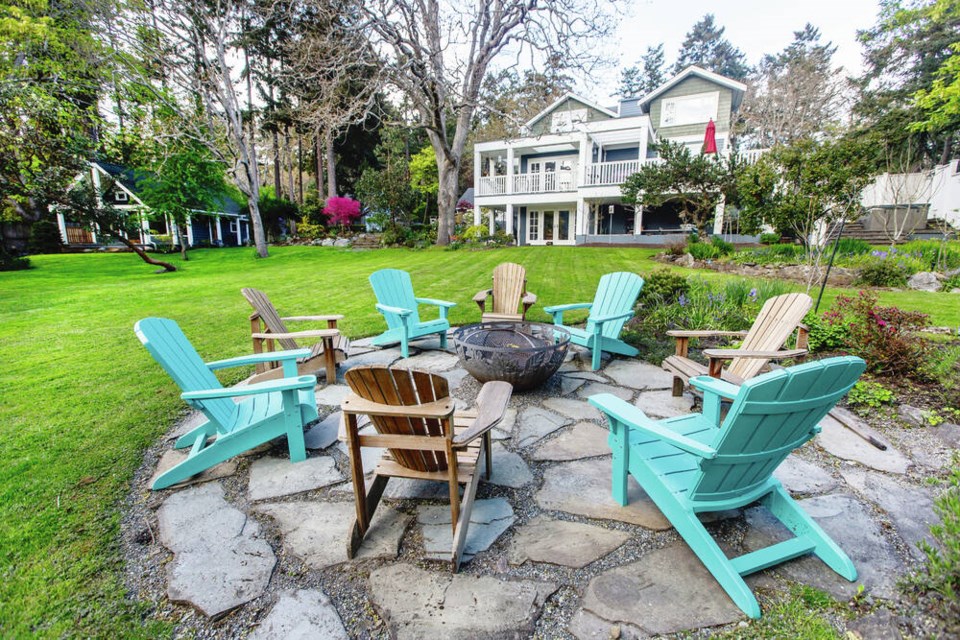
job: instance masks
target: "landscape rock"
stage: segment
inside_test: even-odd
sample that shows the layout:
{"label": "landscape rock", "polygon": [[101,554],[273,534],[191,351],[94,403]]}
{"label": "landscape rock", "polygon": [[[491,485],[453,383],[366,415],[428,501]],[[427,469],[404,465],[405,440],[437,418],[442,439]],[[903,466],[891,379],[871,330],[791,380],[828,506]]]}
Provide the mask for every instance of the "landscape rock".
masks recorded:
{"label": "landscape rock", "polygon": [[926,420],[922,410],[913,406],[905,404],[902,404],[897,407],[897,414],[902,420],[910,426],[917,427],[922,427],[926,425]]}
{"label": "landscape rock", "polygon": [[940,290],[941,286],[940,280],[935,272],[917,272],[908,279],[907,286],[911,289],[925,291],[935,292]]}
{"label": "landscape rock", "polygon": [[899,640],[903,637],[899,630],[897,618],[889,611],[885,609],[879,609],[857,620],[852,621],[847,624],[847,637],[851,640]]}
{"label": "landscape rock", "polygon": [[673,376],[660,367],[638,360],[618,360],[613,362],[604,370],[604,374],[615,381],[618,385],[639,390],[645,389],[650,390],[668,389],[672,387]]}
{"label": "landscape rock", "polygon": [[344,480],[333,459],[328,456],[321,456],[294,463],[287,458],[264,457],[256,460],[251,464],[248,491],[248,498],[252,501],[264,500],[309,491],[338,483]]}
{"label": "landscape rock", "polygon": [[854,461],[871,468],[891,473],[904,474],[911,464],[910,460],[890,444],[886,450],[878,449],[853,432],[842,425],[829,414],[820,423],[822,430],[816,437],[814,442],[831,454],[841,459]]}
{"label": "landscape rock", "polygon": [[773,474],[792,495],[805,494],[822,494],[831,491],[839,484],[831,475],[816,465],[806,461],[792,453],[780,465]]}
{"label": "landscape rock", "polygon": [[561,388],[560,392],[563,397],[574,392],[585,384],[586,384],[586,380],[579,378],[563,375],[565,376],[560,376],[560,382]]}
{"label": "landscape rock", "polygon": [[566,461],[611,454],[607,439],[610,432],[590,422],[580,422],[556,437],[540,444],[531,456],[533,460]]}
{"label": "landscape rock", "polygon": [[[348,561],[347,547],[356,517],[354,502],[329,502],[305,501],[303,502],[267,503],[256,506],[255,510],[273,518],[282,533],[284,547],[310,567],[318,569]],[[369,559],[373,558],[392,559],[397,556],[401,539],[412,518],[387,505],[381,504],[377,508],[368,531],[355,559]]]}
{"label": "landscape rock", "polygon": [[305,444],[307,449],[316,450],[321,450],[326,448],[333,444],[337,440],[342,418],[342,411],[335,411],[314,426],[304,434]]}
{"label": "landscape rock", "polygon": [[369,582],[372,602],[388,625],[390,636],[399,640],[419,640],[429,638],[518,638],[531,637],[545,602],[557,589],[557,584],[528,580],[502,580],[488,576],[480,577],[423,570],[408,564],[395,564],[371,572]]}
{"label": "landscape rock", "polygon": [[569,419],[538,407],[530,407],[525,409],[518,415],[514,438],[517,447],[521,448],[531,445],[560,428],[573,422]]}
{"label": "landscape rock", "polygon": [[628,505],[620,506],[611,496],[611,457],[560,463],[546,469],[542,487],[534,496],[542,509],[557,510],[592,518],[620,521],[638,525],[655,530],[666,530],[672,527],[652,501],[631,476],[628,477]]}
{"label": "landscape rock", "polygon": [[352,355],[342,363],[340,365],[341,370],[345,372],[350,369],[359,366],[389,366],[401,357],[398,349],[377,349],[379,350],[369,351],[360,355],[354,356]]}
{"label": "landscape rock", "polygon": [[646,554],[641,560],[606,572],[592,579],[585,589],[581,613],[575,616],[569,629],[577,638],[610,637],[609,630],[619,625],[622,638],[638,638],[730,623],[743,618],[743,614],[687,545],[681,542]]}
{"label": "landscape rock", "polygon": [[517,410],[514,408],[509,408],[505,411],[501,422],[491,430],[491,438],[494,440],[504,440],[512,437],[517,417]]}
{"label": "landscape rock", "polygon": [[527,561],[554,564],[576,568],[582,568],[615,550],[629,539],[629,534],[582,523],[551,519],[543,516],[538,516],[514,532],[508,552],[509,563],[519,565]]}
{"label": "landscape rock", "polygon": [[249,519],[247,515],[226,502],[222,486],[218,483],[210,483],[175,493],[166,499],[158,511],[159,541],[175,555],[167,567],[167,594],[171,601],[191,603],[207,616],[216,617],[264,594],[277,560],[270,546],[262,536],[259,524]]}
{"label": "landscape rock", "polygon": [[518,488],[525,486],[534,480],[527,464],[521,456],[507,449],[499,443],[495,443],[492,448],[492,472],[489,482],[494,485]]}
{"label": "landscape rock", "polygon": [[348,635],[334,604],[323,592],[311,589],[283,592],[270,612],[253,632],[247,637],[251,640],[272,640],[280,638],[295,640],[319,639],[326,640],[348,640]]}
{"label": "landscape rock", "polygon": [[322,246],[326,247],[330,247],[334,246],[335,239],[331,238],[327,238],[322,241]]}
{"label": "landscape rock", "polygon": [[938,426],[929,429],[930,434],[942,442],[947,448],[960,449],[960,424],[952,423],[943,423]]}
{"label": "landscape rock", "polygon": [[458,357],[454,354],[448,353],[444,351],[426,351],[417,355],[402,359],[396,362],[393,366],[400,368],[411,369],[418,369],[433,372],[443,372],[453,368],[459,363]]}
{"label": "landscape rock", "polygon": [[603,417],[600,412],[586,401],[563,398],[548,398],[542,402],[544,407],[557,413],[575,420],[599,420]]}
{"label": "landscape rock", "polygon": [[685,253],[677,259],[674,263],[678,266],[689,268],[693,268],[695,265],[695,259],[690,253]]}
{"label": "landscape rock", "polygon": [[352,242],[349,238],[337,238],[333,243],[333,247],[347,247],[351,246]]}
{"label": "landscape rock", "polygon": [[[476,500],[471,511],[469,525],[462,555],[462,561],[467,561],[480,552],[489,548],[516,520],[512,507],[504,497],[485,500]],[[422,526],[425,557],[438,560],[450,560],[453,537],[450,505],[436,505],[418,507],[418,521]]]}
{"label": "landscape rock", "polygon": [[[221,463],[168,488],[175,489],[205,482],[230,476],[236,473],[238,464],[235,458]],[[188,458],[189,449],[171,449],[164,452],[157,464],[156,471],[148,482],[151,487],[159,476]]]}
{"label": "landscape rock", "polygon": [[642,391],[634,404],[643,411],[650,418],[669,418],[688,414],[692,412],[694,404],[694,397],[686,391],[680,397],[673,397],[671,390],[661,390],[657,391]]}

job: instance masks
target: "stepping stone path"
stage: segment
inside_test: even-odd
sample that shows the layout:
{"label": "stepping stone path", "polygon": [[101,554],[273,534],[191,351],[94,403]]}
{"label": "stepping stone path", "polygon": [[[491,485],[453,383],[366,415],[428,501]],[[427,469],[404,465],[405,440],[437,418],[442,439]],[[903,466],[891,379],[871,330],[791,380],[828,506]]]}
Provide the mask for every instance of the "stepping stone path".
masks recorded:
{"label": "stepping stone path", "polygon": [[[635,480],[628,479],[628,504],[622,507],[611,498],[611,459],[606,420],[586,399],[602,392],[630,401],[654,419],[689,414],[694,404],[692,395],[671,396],[672,377],[658,367],[630,358],[607,359],[599,371],[590,371],[588,350],[575,349],[558,374],[540,389],[514,395],[504,420],[492,431],[494,464],[491,482],[481,481],[472,510],[461,574],[449,572],[452,537],[447,483],[391,478],[355,559],[346,558],[356,514],[341,427],[340,403],[349,391],[345,384],[319,385],[316,392],[322,419],[305,431],[305,442],[314,455],[301,463],[290,463],[280,438],[224,463],[169,491],[146,493],[144,479],[137,485],[138,525],[155,517],[158,543],[173,553],[171,559],[154,542],[137,543],[147,566],[164,566],[167,598],[196,608],[201,615],[183,613],[176,622],[178,635],[266,638],[430,637],[509,638],[519,637],[638,638],[660,634],[703,635],[714,625],[735,624],[745,619]],[[848,583],[811,555],[751,575],[748,583],[769,593],[784,593],[790,581],[811,585],[843,600],[854,596],[861,583],[881,607],[840,624],[865,637],[896,637],[897,618],[885,612],[883,600],[898,598],[897,580],[922,558],[915,544],[929,538],[934,490],[923,484],[918,469],[937,470],[960,440],[960,426],[923,427],[922,437],[885,439],[905,449],[880,451],[828,418],[815,442],[788,457],[775,476],[852,558],[860,576]],[[380,349],[358,339],[342,369],[371,364],[418,367],[445,375],[460,407],[471,407],[479,385],[433,337],[416,343],[405,360],[396,348]],[[734,557],[784,539],[790,534],[763,506],[750,506],[742,510],[700,516],[727,554]],[[171,438],[198,426],[205,417],[191,411],[163,441],[158,471],[178,462],[186,452],[170,450]],[[367,487],[383,450],[363,448]],[[241,606],[226,627],[215,620]],[[374,431],[363,418],[361,433]],[[163,594],[149,593],[155,603]]]}
{"label": "stepping stone path", "polygon": [[176,492],[165,500],[158,513],[159,541],[175,555],[167,568],[167,595],[172,601],[192,604],[207,616],[216,617],[264,594],[277,559],[261,533],[260,526],[225,500],[222,486],[216,482]]}

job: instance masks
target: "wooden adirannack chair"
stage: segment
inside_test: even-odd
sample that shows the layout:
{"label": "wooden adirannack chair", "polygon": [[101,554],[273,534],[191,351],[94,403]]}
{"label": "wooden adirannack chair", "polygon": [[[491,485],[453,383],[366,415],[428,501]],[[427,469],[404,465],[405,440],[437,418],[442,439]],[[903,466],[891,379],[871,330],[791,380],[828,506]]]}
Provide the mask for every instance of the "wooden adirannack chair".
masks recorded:
{"label": "wooden adirannack chair", "polygon": [[[840,357],[780,369],[748,380],[738,387],[708,376],[697,376],[689,382],[704,393],[703,413],[653,421],[636,407],[610,394],[593,395],[588,401],[604,413],[612,429],[608,440],[613,452],[613,497],[622,505],[627,505],[627,477],[633,476],[733,600],[750,618],[760,618],[759,604],[741,577],[811,552],[846,579],[855,581],[857,572],[847,555],[799,506],[772,475],[786,457],[820,431],[819,422],[852,387],[866,367],[863,360],[853,357]],[[697,517],[698,513],[724,511],[742,507],[757,501],[769,509],[796,537],[729,560]],[[723,398],[735,398],[722,423],[720,405]]]}
{"label": "wooden adirannack chair", "polygon": [[[807,329],[801,323],[812,305],[811,297],[802,293],[792,293],[773,297],[766,300],[749,331],[701,331],[671,330],[666,334],[676,339],[675,355],[666,358],[662,364],[663,369],[674,374],[673,396],[681,396],[685,382],[694,376],[707,375],[737,384],[755,376],[772,360],[801,359],[807,352]],[[743,341],[739,349],[707,349],[702,352],[708,360],[707,366],[690,359],[688,355],[689,339],[694,338],[714,337],[719,336],[743,337]],[[782,350],[783,346],[796,330],[797,335],[794,349]],[[723,364],[728,361],[730,365],[724,369]]]}
{"label": "wooden adirannack chair", "polygon": [[[592,349],[592,369],[596,371],[600,367],[602,350],[631,357],[638,355],[638,350],[619,339],[620,332],[628,319],[633,316],[635,304],[644,283],[643,279],[636,274],[627,272],[616,272],[601,276],[593,303],[577,303],[546,307],[544,311],[552,315],[555,325],[564,327],[571,333],[571,342]],[[578,309],[590,309],[585,329],[563,325],[563,312]]]}
{"label": "wooden adirannack chair", "polygon": [[[283,350],[301,349],[295,340],[311,339],[316,340],[307,355],[296,362],[299,374],[314,374],[322,368],[325,372],[327,384],[333,384],[336,379],[336,366],[346,359],[349,349],[349,340],[341,334],[337,327],[338,320],[342,319],[343,315],[318,315],[281,317],[266,294],[259,290],[251,288],[242,288],[241,293],[254,309],[254,313],[249,316],[254,353],[273,352],[276,344]],[[285,375],[275,360],[257,364],[256,373],[250,382],[259,382],[279,378]],[[293,332],[288,331],[286,323],[300,321],[327,322],[327,329],[308,330]]]}
{"label": "wooden adirannack chair", "polygon": [[[173,320],[158,318],[147,318],[137,322],[134,328],[138,339],[182,390],[181,398],[190,406],[202,412],[207,420],[177,440],[173,447],[178,449],[191,447],[188,458],[160,475],[151,487],[156,490],[169,487],[228,459],[281,436],[286,436],[291,462],[306,460],[303,426],[318,418],[314,389],[317,379],[310,375],[298,375],[296,361],[308,355],[307,349],[258,354],[205,363]],[[219,369],[262,363],[268,358],[281,362],[284,378],[255,384],[224,388],[212,371]],[[245,396],[238,404],[232,399]]]}
{"label": "wooden adirannack chair", "polygon": [[[372,345],[379,346],[400,343],[402,357],[409,357],[408,345],[411,340],[435,333],[439,334],[441,348],[445,350],[447,343],[447,331],[451,328],[446,313],[457,304],[447,301],[415,297],[409,272],[393,269],[382,269],[371,274],[369,279],[377,300],[376,308],[384,317],[388,326],[388,330],[372,339]],[[439,318],[435,320],[420,320],[418,309],[419,304],[438,306]]]}
{"label": "wooden adirannack chair", "polygon": [[[451,567],[455,573],[459,567],[479,478],[479,458],[483,455],[488,480],[492,469],[490,430],[501,421],[512,393],[511,384],[504,382],[489,382],[483,385],[477,399],[477,411],[456,413],[446,378],[423,371],[367,366],[350,369],[344,376],[352,392],[342,403],[357,515],[347,554],[352,558],[362,542],[390,477],[445,481],[449,486],[453,533]],[[365,446],[388,448],[374,472],[373,480],[367,492],[360,449]],[[378,432],[374,435],[359,435],[357,418],[367,414]],[[458,484],[466,485],[461,499]]]}
{"label": "wooden adirannack chair", "polygon": [[[529,309],[537,300],[537,296],[526,289],[527,282],[524,267],[514,263],[501,263],[493,270],[493,285],[491,289],[486,289],[479,292],[473,298],[481,310],[481,322],[512,321],[523,321]],[[486,311],[486,300],[492,296],[492,311]],[[522,303],[522,311],[518,314],[518,307]]]}

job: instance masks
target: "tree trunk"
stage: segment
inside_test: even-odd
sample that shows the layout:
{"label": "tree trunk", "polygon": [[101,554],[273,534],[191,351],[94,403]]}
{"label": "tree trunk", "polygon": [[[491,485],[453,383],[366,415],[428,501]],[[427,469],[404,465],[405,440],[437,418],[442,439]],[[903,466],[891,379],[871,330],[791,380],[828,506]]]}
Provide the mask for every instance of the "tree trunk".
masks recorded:
{"label": "tree trunk", "polygon": [[945,139],[942,149],[941,156],[939,164],[942,165],[948,164],[950,160],[950,151],[952,144],[952,135],[948,134]]}
{"label": "tree trunk", "polygon": [[302,135],[298,130],[297,139],[297,156],[298,160],[297,163],[298,185],[298,203],[302,206],[304,201],[303,184],[303,154]]}
{"label": "tree trunk", "polygon": [[455,211],[457,200],[458,176],[458,168],[456,163],[445,158],[438,163],[439,185],[437,200],[438,210],[438,228],[437,245],[444,246],[449,243],[454,232],[455,220]]}
{"label": "tree trunk", "polygon": [[315,148],[316,174],[316,189],[318,198],[322,199],[325,190],[324,185],[325,184],[324,177],[323,154],[319,132],[315,138],[314,146]]}
{"label": "tree trunk", "polygon": [[332,198],[337,196],[337,186],[335,168],[335,159],[333,134],[332,130],[328,128],[325,132],[326,155],[327,173],[328,198]]}
{"label": "tree trunk", "polygon": [[275,195],[276,199],[282,197],[281,170],[280,156],[279,135],[277,129],[274,129],[272,133],[273,151],[274,156],[273,160],[273,164]]}
{"label": "tree trunk", "polygon": [[157,260],[151,257],[141,248],[126,238],[118,235],[117,238],[120,242],[132,250],[145,262],[149,264],[162,267],[164,271],[158,271],[158,273],[167,272],[173,272],[177,271],[176,267],[169,263]]}
{"label": "tree trunk", "polygon": [[288,181],[289,195],[288,199],[292,202],[296,200],[296,193],[294,180],[293,161],[294,154],[289,133],[289,125],[285,125],[284,136],[284,142]]}
{"label": "tree trunk", "polygon": [[185,223],[181,225],[178,225],[179,240],[180,248],[180,252],[182,260],[188,261],[187,249],[188,239],[187,227]]}

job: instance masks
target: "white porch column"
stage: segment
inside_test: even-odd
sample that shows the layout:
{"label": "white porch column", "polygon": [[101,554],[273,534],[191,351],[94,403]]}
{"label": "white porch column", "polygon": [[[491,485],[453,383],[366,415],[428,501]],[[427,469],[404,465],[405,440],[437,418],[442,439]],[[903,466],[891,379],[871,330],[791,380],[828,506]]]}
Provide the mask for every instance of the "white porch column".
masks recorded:
{"label": "white porch column", "polygon": [[477,149],[475,144],[473,169],[474,179],[474,202],[479,195],[486,195],[481,192],[482,159],[480,153]]}
{"label": "white porch column", "polygon": [[506,233],[512,237],[514,234],[514,205],[509,203],[506,206],[506,212],[505,214],[506,218],[505,227]]}
{"label": "white porch column", "polygon": [[141,209],[139,212],[140,220],[140,228],[141,242],[146,245],[150,239],[150,232],[149,221],[145,212]]}
{"label": "white porch column", "polygon": [[215,238],[218,244],[221,245],[223,244],[222,239],[222,235],[221,216],[217,215],[214,219],[214,228]]}
{"label": "white porch column", "polygon": [[496,217],[496,209],[490,209],[488,219],[488,230],[491,237],[495,233],[496,227],[495,219]]}
{"label": "white porch column", "polygon": [[721,196],[715,210],[715,217],[713,229],[714,235],[721,235],[723,232],[723,220],[725,208],[725,196]]}
{"label": "white porch column", "polygon": [[69,244],[68,239],[67,232],[65,224],[65,216],[61,213],[57,213],[56,217],[62,240],[65,245]]}
{"label": "white porch column", "polygon": [[187,239],[187,246],[193,246],[194,243],[192,225],[192,217],[188,216],[186,219]]}
{"label": "white porch column", "polygon": [[242,228],[241,219],[237,217],[236,221],[236,232],[237,246],[239,247],[243,245],[242,236]]}
{"label": "white porch column", "polygon": [[586,202],[582,197],[578,197],[576,206],[574,230],[575,228],[575,235],[585,235],[586,217]]}
{"label": "white porch column", "polygon": [[642,225],[643,205],[635,205],[634,235],[642,235]]}
{"label": "white porch column", "polygon": [[481,210],[479,205],[474,204],[473,223],[475,227],[481,224]]}
{"label": "white porch column", "polygon": [[514,151],[513,147],[507,147],[507,156],[506,191],[507,194],[512,194],[514,190],[514,182],[513,178],[514,174]]}
{"label": "white porch column", "polygon": [[[591,161],[591,145],[590,140],[585,132],[580,136],[579,147],[579,165],[578,176],[576,177],[578,186],[583,186],[587,184],[588,167]],[[579,206],[578,208],[578,216],[579,214]]]}

